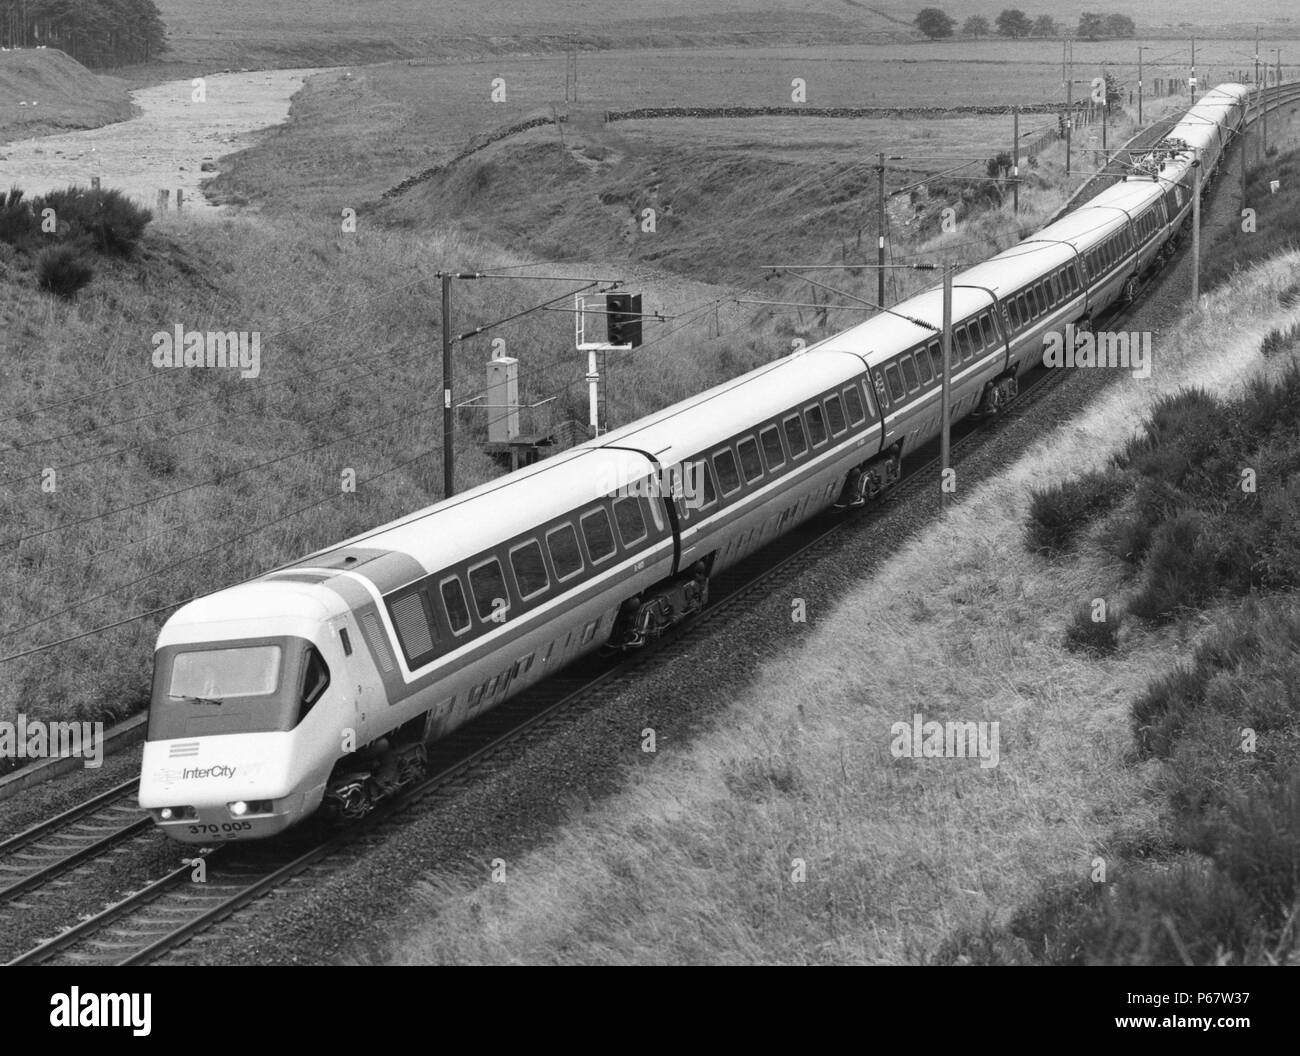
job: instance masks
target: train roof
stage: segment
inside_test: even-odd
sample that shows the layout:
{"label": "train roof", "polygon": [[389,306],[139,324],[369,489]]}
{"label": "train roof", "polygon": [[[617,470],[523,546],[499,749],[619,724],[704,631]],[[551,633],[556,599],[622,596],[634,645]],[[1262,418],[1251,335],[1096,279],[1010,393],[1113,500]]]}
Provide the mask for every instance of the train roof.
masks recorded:
{"label": "train roof", "polygon": [[1048,271],[1072,260],[1075,254],[1069,247],[1054,241],[1042,241],[1036,233],[1028,239],[999,253],[994,256],[967,269],[955,276],[954,283],[983,287],[991,290],[1000,297],[1017,290],[1026,284],[1041,277]]}
{"label": "train roof", "polygon": [[[649,453],[665,466],[673,465],[737,434],[745,423],[755,423],[781,414],[800,401],[847,382],[864,372],[863,360],[846,348],[825,348],[830,341],[841,345],[850,330],[805,351],[779,360],[587,442],[605,449],[626,447]],[[708,414],[687,416],[687,411],[706,410]]]}
{"label": "train roof", "polygon": [[1088,207],[1112,206],[1122,209],[1131,214],[1158,202],[1163,193],[1163,187],[1152,180],[1130,180],[1116,183],[1104,190],[1086,203]]}
{"label": "train roof", "polygon": [[1081,250],[1094,246],[1127,224],[1127,217],[1120,209],[1104,205],[1094,206],[1090,201],[1033,235],[1033,241],[1056,241],[1068,243]]}
{"label": "train roof", "polygon": [[634,452],[583,445],[490,481],[294,562],[293,567],[317,567],[328,554],[347,548],[396,551],[411,556],[430,574],[483,549],[485,538],[507,538],[598,499],[624,484],[644,479],[650,470],[644,458]]}
{"label": "train roof", "polygon": [[[923,342],[936,335],[936,328],[942,325],[942,286],[931,288],[892,306],[889,312],[880,314],[820,343],[817,348],[832,346],[860,357],[872,366],[881,362],[900,350]],[[959,276],[955,276],[952,297],[952,319],[962,319],[990,306],[991,300],[988,294],[980,290],[957,285]],[[919,325],[911,319],[933,324],[929,326]]]}

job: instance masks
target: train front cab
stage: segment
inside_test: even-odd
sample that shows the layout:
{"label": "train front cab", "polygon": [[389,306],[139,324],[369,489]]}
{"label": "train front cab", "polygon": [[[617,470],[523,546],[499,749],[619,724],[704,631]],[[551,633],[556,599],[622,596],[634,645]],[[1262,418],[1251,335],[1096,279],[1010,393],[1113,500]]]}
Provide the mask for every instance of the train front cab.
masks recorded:
{"label": "train front cab", "polygon": [[157,650],[151,703],[141,776],[139,803],[166,834],[184,843],[204,844],[265,837],[285,830],[314,811],[321,801],[337,741],[334,722],[310,723],[307,718],[337,694],[326,650],[304,635],[281,635],[166,645]]}

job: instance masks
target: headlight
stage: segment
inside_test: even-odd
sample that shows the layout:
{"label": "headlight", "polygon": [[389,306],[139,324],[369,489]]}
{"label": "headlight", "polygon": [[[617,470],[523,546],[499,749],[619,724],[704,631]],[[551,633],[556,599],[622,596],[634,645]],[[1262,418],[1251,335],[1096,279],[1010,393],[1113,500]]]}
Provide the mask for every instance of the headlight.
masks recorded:
{"label": "headlight", "polygon": [[243,816],[244,814],[248,813],[249,807],[247,803],[243,801],[238,801],[228,805],[231,814],[237,817]]}
{"label": "headlight", "polygon": [[170,807],[164,807],[160,812],[160,817],[166,821],[172,820],[175,816],[175,811]]}

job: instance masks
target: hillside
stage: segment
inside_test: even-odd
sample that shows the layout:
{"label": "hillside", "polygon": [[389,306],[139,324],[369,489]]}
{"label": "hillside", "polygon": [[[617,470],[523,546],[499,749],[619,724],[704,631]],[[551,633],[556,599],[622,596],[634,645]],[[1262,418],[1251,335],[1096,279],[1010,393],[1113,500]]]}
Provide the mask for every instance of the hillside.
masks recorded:
{"label": "hillside", "polygon": [[42,135],[57,129],[91,128],[126,119],[132,112],[127,83],[117,78],[93,74],[59,50],[39,49],[0,52],[0,143],[19,138]]}

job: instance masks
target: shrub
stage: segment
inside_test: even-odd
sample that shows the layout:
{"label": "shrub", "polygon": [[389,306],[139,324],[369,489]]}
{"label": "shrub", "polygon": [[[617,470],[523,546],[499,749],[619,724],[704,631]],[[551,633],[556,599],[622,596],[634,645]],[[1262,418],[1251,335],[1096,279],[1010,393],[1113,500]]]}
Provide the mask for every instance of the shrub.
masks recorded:
{"label": "shrub", "polygon": [[152,218],[151,212],[137,205],[116,189],[100,189],[71,186],[65,190],[53,192],[33,200],[32,207],[36,215],[46,208],[54,209],[62,241],[76,242],[87,239],[101,254],[128,257],[138,245],[145,228]]}
{"label": "shrub", "polygon": [[66,299],[70,299],[93,279],[94,269],[82,259],[80,250],[73,246],[53,246],[42,251],[38,257],[37,266],[38,285],[41,289]]}
{"label": "shrub", "polygon": [[0,243],[5,243],[17,249],[25,249],[29,247],[37,235],[39,226],[29,201],[24,200],[24,193],[20,188],[14,187],[0,197]]}
{"label": "shrub", "polygon": [[1123,615],[1115,604],[1106,603],[1102,620],[1093,620],[1094,611],[1092,602],[1084,602],[1077,606],[1065,634],[1065,645],[1070,651],[1088,653],[1098,656],[1112,655],[1118,647],[1118,635]]}
{"label": "shrub", "polygon": [[1032,493],[1028,517],[1027,542],[1031,549],[1050,554],[1061,553],[1070,546],[1078,532],[1091,521],[1117,504],[1127,488],[1123,475],[1113,469],[1093,472],[1043,489],[1035,489]]}
{"label": "shrub", "polygon": [[1144,581],[1129,603],[1129,609],[1134,615],[1159,620],[1168,620],[1206,600],[1215,590],[1218,581],[1213,573],[1213,553],[1208,543],[1204,518],[1196,511],[1184,510],[1159,525],[1152,534],[1150,548],[1143,566]]}

